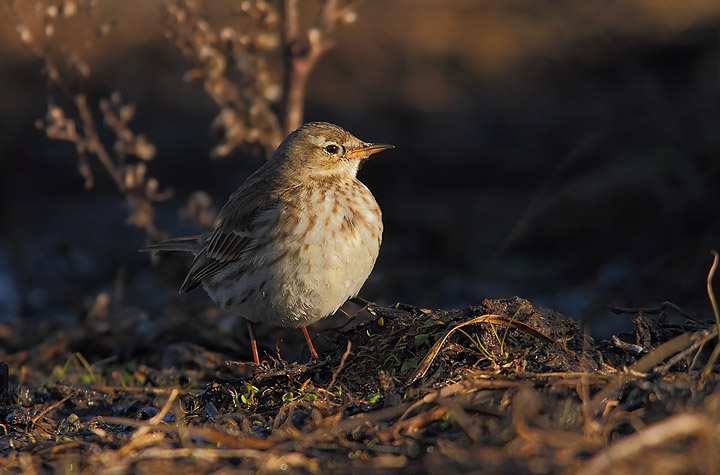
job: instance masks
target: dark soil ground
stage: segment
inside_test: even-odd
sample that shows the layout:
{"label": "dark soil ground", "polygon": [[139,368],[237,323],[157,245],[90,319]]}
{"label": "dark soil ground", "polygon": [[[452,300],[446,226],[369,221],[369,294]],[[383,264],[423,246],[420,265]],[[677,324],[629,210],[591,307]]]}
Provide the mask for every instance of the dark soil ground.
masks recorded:
{"label": "dark soil ground", "polygon": [[[372,317],[333,337],[333,346],[314,363],[298,365],[267,354],[262,366],[227,361],[227,356],[202,348],[196,342],[226,337],[200,325],[198,316],[178,314],[167,326],[198,336],[189,343],[166,343],[157,331],[143,330],[143,319],[96,307],[82,324],[62,327],[54,319],[17,322],[0,327],[3,366],[0,413],[0,469],[5,473],[227,473],[231,471],[353,473],[369,471],[527,473],[720,473],[720,374],[717,366],[703,372],[717,341],[714,324],[683,318],[671,304],[659,309],[626,309],[635,330],[601,342],[586,336],[574,320],[519,298],[506,300],[491,300],[458,311],[428,310],[408,305],[366,308]],[[114,355],[103,357],[102,348],[113,348]]]}

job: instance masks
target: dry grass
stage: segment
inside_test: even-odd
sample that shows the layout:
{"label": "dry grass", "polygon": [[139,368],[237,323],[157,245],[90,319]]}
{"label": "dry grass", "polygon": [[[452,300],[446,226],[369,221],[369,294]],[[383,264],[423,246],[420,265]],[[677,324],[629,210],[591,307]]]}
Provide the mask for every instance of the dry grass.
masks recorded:
{"label": "dry grass", "polygon": [[[8,472],[65,471],[71,464],[82,473],[167,471],[205,473],[236,468],[265,471],[296,469],[312,473],[380,468],[456,472],[471,470],[539,472],[578,471],[585,473],[638,470],[648,473],[686,472],[715,473],[720,467],[718,454],[720,411],[717,368],[706,378],[700,378],[714,333],[713,325],[687,321],[679,325],[637,316],[634,334],[620,335],[619,340],[643,343],[641,357],[608,341],[596,343],[582,334],[573,320],[517,299],[491,301],[459,311],[430,311],[409,306],[369,307],[375,318],[336,336],[336,344],[317,364],[306,366],[269,357],[261,368],[245,364],[222,364],[222,357],[192,345],[184,347],[185,358],[173,360],[166,351],[164,368],[158,367],[152,354],[137,353],[129,365],[106,360],[93,363],[77,352],[47,378],[46,355],[96,339],[93,325],[76,331],[75,341],[58,349],[52,341],[36,342],[32,349],[4,355],[14,372],[2,408],[1,467]],[[486,324],[469,325],[449,337],[422,380],[407,385],[417,365],[447,330],[489,312],[528,325],[550,336],[551,344],[521,330]]]}

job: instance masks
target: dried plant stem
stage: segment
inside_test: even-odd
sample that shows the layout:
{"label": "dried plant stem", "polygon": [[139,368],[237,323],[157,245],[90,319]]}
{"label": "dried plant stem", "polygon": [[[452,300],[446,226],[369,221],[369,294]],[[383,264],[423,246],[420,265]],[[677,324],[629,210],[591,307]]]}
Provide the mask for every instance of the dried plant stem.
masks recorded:
{"label": "dried plant stem", "polygon": [[296,57],[298,54],[292,50],[297,47],[299,32],[299,13],[297,0],[282,0],[282,22],[281,31],[283,47],[283,79],[282,88],[284,92],[283,111],[283,127],[285,131],[292,130],[292,126],[302,120],[304,108],[304,99],[308,72],[300,70],[301,64]]}
{"label": "dried plant stem", "polygon": [[638,378],[646,373],[670,356],[680,352],[691,344],[697,339],[702,337],[702,332],[698,332],[692,333],[686,332],[660,345],[629,367],[627,371],[622,373],[618,374],[615,380],[610,382],[605,388],[596,394],[590,402],[596,411],[600,411],[610,396],[630,381]]}
{"label": "dried plant stem", "polygon": [[110,154],[100,140],[97,133],[92,116],[87,103],[87,99],[84,94],[80,94],[75,97],[75,103],[79,116],[81,119],[85,138],[84,142],[84,146],[87,151],[96,155],[98,159],[111,177],[120,192],[125,192],[126,190],[122,172],[115,164]]}
{"label": "dried plant stem", "polygon": [[294,130],[302,124],[304,113],[304,105],[308,79],[310,74],[323,54],[333,45],[330,38],[343,14],[349,7],[338,9],[338,0],[325,0],[322,5],[317,17],[315,25],[307,34],[307,45],[300,39],[299,14],[299,0],[282,0],[282,22],[281,31],[283,47],[283,89],[284,93],[283,110],[283,128],[286,134]]}
{"label": "dried plant stem", "polygon": [[[48,111],[45,120],[37,120],[36,125],[51,139],[69,142],[74,145],[78,155],[78,170],[85,180],[85,189],[93,188],[95,180],[89,162],[89,157],[95,156],[125,199],[129,213],[127,222],[145,230],[146,234],[155,241],[163,237],[155,225],[153,203],[167,199],[173,193],[168,190],[160,192],[157,180],[148,176],[146,162],[152,159],[155,154],[155,148],[143,135],[134,133],[127,127],[134,114],[133,105],[122,104],[119,93],[113,93],[108,100],[100,100],[100,107],[104,120],[114,135],[114,142],[112,148],[102,142],[86,95],[77,91],[90,74],[90,68],[79,53],[67,51],[56,44],[55,33],[56,27],[69,17],[78,15],[92,24],[91,15],[95,8],[92,2],[80,9],[72,2],[62,2],[62,6],[48,2],[38,2],[34,11],[42,16],[44,27],[33,33],[19,8],[16,0],[5,0],[4,4],[24,48],[40,61],[46,81]],[[107,24],[90,25],[78,32],[89,37],[83,48],[87,50],[110,29]],[[132,155],[137,159],[128,164],[127,157]]]}
{"label": "dried plant stem", "polygon": [[350,340],[348,340],[346,349],[341,358],[340,363],[337,369],[333,373],[330,383],[327,388],[328,393],[335,384],[337,380],[337,377],[344,367],[348,357],[351,352],[352,344]]}
{"label": "dried plant stem", "polygon": [[124,456],[129,455],[137,449],[153,444],[155,442],[155,438],[150,433],[152,429],[160,424],[168,413],[175,402],[179,394],[179,389],[174,389],[171,393],[168,399],[161,410],[146,423],[148,424],[140,426],[138,430],[132,435],[128,443],[119,449],[119,453]]}
{"label": "dried plant stem", "polygon": [[705,377],[709,376],[715,363],[720,355],[720,314],[713,290],[712,281],[720,259],[720,255],[715,249],[710,252],[713,256],[713,262],[707,276],[707,290],[713,311],[716,323],[716,329],[718,336],[718,341],[704,370],[703,375]]}
{"label": "dried plant stem", "polygon": [[303,25],[301,12],[317,2],[247,0],[231,11],[238,24],[216,28],[205,21],[201,4],[193,0],[163,0],[163,20],[167,28],[166,35],[190,62],[192,66],[185,78],[202,80],[206,92],[221,109],[211,126],[219,141],[211,152],[211,157],[218,158],[227,156],[238,147],[262,146],[268,158],[283,138],[302,124],[309,77],[322,56],[333,46],[333,37],[339,25],[355,21],[355,2],[351,0],[322,0],[309,29]]}

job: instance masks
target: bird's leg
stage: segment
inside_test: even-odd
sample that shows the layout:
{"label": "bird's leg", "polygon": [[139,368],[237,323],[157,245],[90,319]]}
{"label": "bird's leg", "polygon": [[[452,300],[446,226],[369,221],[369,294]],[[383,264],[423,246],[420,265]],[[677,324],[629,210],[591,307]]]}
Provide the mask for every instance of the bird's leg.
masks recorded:
{"label": "bird's leg", "polygon": [[317,360],[318,359],[318,355],[314,347],[307,331],[306,326],[301,326],[303,332],[310,351],[312,356],[313,361]]}
{"label": "bird's leg", "polygon": [[247,327],[251,345],[251,349],[252,351],[255,364],[259,365],[260,363],[258,354],[256,336],[255,338],[254,323],[251,321],[246,319]]}

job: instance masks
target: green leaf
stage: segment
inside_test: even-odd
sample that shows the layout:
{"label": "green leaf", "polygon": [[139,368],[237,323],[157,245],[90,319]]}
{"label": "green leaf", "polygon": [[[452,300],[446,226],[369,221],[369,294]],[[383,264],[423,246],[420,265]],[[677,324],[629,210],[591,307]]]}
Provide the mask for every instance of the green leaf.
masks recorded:
{"label": "green leaf", "polygon": [[418,362],[417,358],[412,358],[407,360],[403,363],[400,371],[401,373],[405,373],[412,369],[416,369],[418,366]]}

